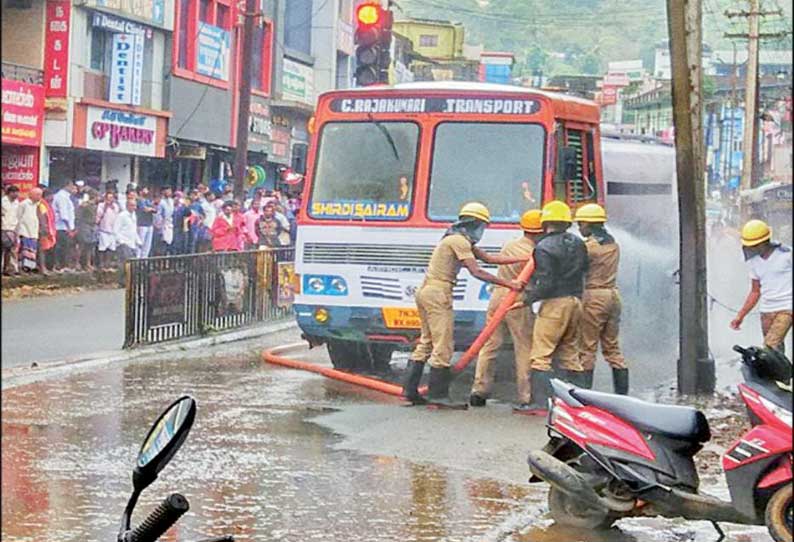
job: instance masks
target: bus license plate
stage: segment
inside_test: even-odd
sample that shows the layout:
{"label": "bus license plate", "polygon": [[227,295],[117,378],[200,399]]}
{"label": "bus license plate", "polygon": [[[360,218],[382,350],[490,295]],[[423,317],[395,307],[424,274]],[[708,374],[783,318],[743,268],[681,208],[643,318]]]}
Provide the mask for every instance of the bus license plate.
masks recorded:
{"label": "bus license plate", "polygon": [[383,317],[386,327],[393,329],[421,329],[421,320],[417,309],[413,308],[382,308]]}

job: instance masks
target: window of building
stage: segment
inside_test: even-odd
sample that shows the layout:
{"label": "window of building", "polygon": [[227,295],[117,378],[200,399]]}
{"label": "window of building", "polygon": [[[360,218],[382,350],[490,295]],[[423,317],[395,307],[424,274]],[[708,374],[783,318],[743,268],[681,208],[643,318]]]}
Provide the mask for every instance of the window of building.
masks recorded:
{"label": "window of building", "polygon": [[273,27],[271,21],[266,20],[260,25],[255,26],[253,51],[252,52],[252,60],[251,87],[254,91],[258,91],[265,94],[269,94],[271,89],[272,46],[273,42]]}
{"label": "window of building", "polygon": [[112,34],[99,28],[89,27],[90,39],[90,68],[93,70],[104,72],[110,61],[110,57],[112,41]]}
{"label": "window of building", "polygon": [[285,47],[311,56],[311,31],[313,14],[312,9],[312,0],[291,0],[286,3],[284,27],[284,43]]}
{"label": "window of building", "polygon": [[[174,71],[176,75],[214,84],[226,88],[229,81],[229,67],[231,63],[233,4],[231,0],[177,0],[176,26],[174,32],[176,36],[174,52]],[[218,41],[203,49],[201,44],[213,41]]]}
{"label": "window of building", "polygon": [[419,47],[438,47],[438,35],[420,35],[419,40]]}

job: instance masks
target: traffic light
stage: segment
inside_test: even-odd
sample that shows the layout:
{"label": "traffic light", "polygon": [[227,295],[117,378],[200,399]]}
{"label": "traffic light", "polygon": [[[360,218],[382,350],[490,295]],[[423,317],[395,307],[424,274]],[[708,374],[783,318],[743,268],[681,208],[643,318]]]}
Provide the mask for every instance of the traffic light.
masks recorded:
{"label": "traffic light", "polygon": [[392,33],[393,15],[391,11],[382,8],[379,4],[369,2],[360,5],[356,11],[356,26],[355,37],[357,68],[355,74],[355,78],[359,86],[365,86],[388,82],[388,69],[391,61],[390,48]]}

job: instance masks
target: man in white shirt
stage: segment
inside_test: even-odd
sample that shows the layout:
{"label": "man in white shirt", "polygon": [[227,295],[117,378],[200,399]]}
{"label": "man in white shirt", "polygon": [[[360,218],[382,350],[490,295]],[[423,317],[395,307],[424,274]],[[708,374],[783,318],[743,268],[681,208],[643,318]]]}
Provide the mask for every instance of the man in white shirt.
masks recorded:
{"label": "man in white shirt", "polygon": [[17,260],[17,229],[19,221],[19,189],[16,185],[12,185],[3,188],[5,193],[2,197],[2,272],[6,275],[15,275],[19,274]]}
{"label": "man in white shirt", "polygon": [[738,330],[746,316],[760,300],[761,323],[765,346],[783,351],[785,338],[792,326],[792,253],[791,248],[771,241],[771,230],[767,224],[759,220],[751,220],[742,228],[742,243],[751,281],[751,288],[742,307],[730,325],[733,329]]}
{"label": "man in white shirt", "polygon": [[28,194],[28,198],[21,203],[19,209],[19,222],[17,228],[17,233],[19,237],[20,247],[20,259],[23,269],[28,270],[35,270],[37,266],[37,257],[39,233],[40,225],[38,215],[38,207],[42,197],[43,191],[37,187],[31,189]]}
{"label": "man in white shirt", "polygon": [[137,208],[137,201],[133,198],[127,198],[125,209],[120,213],[115,222],[113,228],[117,252],[119,259],[119,282],[120,286],[124,286],[125,269],[127,260],[136,257],[138,247],[143,244],[138,233],[136,212]]}
{"label": "man in white shirt", "polygon": [[73,239],[76,235],[75,220],[75,210],[72,195],[78,190],[73,183],[69,182],[55,194],[53,202],[53,208],[55,215],[56,240],[55,253],[55,270],[68,271],[68,262],[72,252]]}

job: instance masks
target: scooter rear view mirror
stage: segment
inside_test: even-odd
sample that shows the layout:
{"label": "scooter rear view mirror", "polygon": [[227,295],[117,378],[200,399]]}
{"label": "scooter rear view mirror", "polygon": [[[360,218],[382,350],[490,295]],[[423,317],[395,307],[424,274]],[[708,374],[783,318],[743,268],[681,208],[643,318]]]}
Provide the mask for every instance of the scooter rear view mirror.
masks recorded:
{"label": "scooter rear view mirror", "polygon": [[196,402],[191,396],[183,396],[170,405],[160,416],[149,431],[140,449],[133,474],[133,484],[136,491],[140,492],[154,481],[159,473],[171,459],[183,443],[192,426],[196,412]]}

